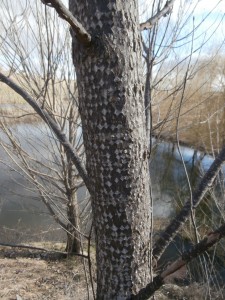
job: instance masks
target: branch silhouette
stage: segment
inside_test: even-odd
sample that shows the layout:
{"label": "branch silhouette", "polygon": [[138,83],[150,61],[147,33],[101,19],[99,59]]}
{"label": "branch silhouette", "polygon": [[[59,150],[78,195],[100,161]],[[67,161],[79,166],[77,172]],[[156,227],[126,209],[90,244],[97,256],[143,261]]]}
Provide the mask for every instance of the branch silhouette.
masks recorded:
{"label": "branch silhouette", "polygon": [[89,34],[83,26],[73,15],[60,0],[41,0],[42,3],[46,5],[54,8],[60,17],[69,23],[73,31],[76,35],[77,39],[83,44],[87,45],[91,43],[92,39],[91,35]]}
{"label": "branch silhouette", "polygon": [[[191,213],[191,204],[189,199],[188,199],[178,215],[172,220],[160,237],[156,242],[153,248],[153,258],[157,261],[165,250],[169,243],[171,241],[182,226],[187,220]],[[222,166],[225,161],[225,146],[216,158],[202,179],[198,187],[193,194],[192,198],[193,204],[193,209],[195,209],[199,204],[208,190],[212,187],[214,181]]]}
{"label": "branch silhouette", "polygon": [[88,175],[86,170],[81,161],[79,157],[74,150],[73,146],[71,144],[68,140],[66,136],[61,130],[57,123],[55,121],[46,110],[39,105],[26,91],[19,86],[12,80],[0,72],[0,81],[1,81],[6,84],[22,97],[35,111],[42,119],[52,130],[60,142],[63,146],[67,154],[73,162],[85,184],[90,193],[91,193],[91,187]]}
{"label": "branch silhouette", "polygon": [[131,299],[134,300],[146,300],[153,295],[155,291],[159,289],[164,283],[164,282],[168,277],[175,278],[179,277],[179,271],[189,262],[206,251],[212,246],[218,242],[219,240],[225,236],[225,223],[218,228],[218,229],[213,232],[211,232],[202,240],[198,244],[194,245],[191,249],[185,252],[174,262],[165,269],[162,273],[155,277],[151,283],[150,283],[144,288],[139,291],[138,294],[132,296]]}
{"label": "branch silhouette", "polygon": [[155,15],[148,19],[147,21],[140,24],[140,30],[146,30],[151,28],[158,22],[161,17],[164,17],[168,15],[172,10],[173,4],[176,1],[174,0],[168,0],[162,9],[158,11]]}

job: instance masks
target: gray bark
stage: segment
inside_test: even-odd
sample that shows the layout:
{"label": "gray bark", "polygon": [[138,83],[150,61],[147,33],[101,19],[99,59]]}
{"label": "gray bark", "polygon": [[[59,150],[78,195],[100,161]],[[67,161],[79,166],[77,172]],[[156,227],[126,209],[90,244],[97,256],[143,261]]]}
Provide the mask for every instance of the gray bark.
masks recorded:
{"label": "gray bark", "polygon": [[125,299],[129,298],[148,283],[150,279],[149,259],[150,209],[147,150],[144,105],[143,86],[140,69],[142,65],[137,5],[137,1],[108,0],[94,0],[90,1],[76,0],[70,0],[70,10],[76,18],[92,36],[92,42],[89,47],[80,43],[73,34],[73,58],[76,69],[79,94],[79,107],[82,120],[84,142],[86,153],[86,166],[92,185],[91,195],[96,238],[97,268],[97,299]]}

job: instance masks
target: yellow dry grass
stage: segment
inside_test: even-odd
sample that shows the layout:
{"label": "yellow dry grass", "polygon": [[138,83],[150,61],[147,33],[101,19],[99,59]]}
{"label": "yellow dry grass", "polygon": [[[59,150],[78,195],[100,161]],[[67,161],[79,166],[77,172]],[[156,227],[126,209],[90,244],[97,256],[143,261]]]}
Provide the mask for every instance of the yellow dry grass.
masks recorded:
{"label": "yellow dry grass", "polygon": [[[187,94],[182,98],[181,92],[175,96],[171,96],[161,95],[163,100],[159,103],[161,104],[155,103],[153,106],[153,124],[155,124],[155,129],[154,134],[159,135],[163,138],[174,142],[178,138],[182,143],[200,150],[217,153],[225,143],[225,97],[223,93],[219,92],[208,92],[201,95],[197,95],[191,96]],[[160,126],[156,127],[158,123]],[[178,128],[178,135],[176,134]]]}
{"label": "yellow dry grass", "polygon": [[20,252],[12,249],[12,258],[5,257],[5,249],[1,248],[0,251],[0,299],[3,300],[15,299],[30,300],[45,300],[49,299],[64,300],[70,300],[74,299],[79,300],[83,300],[87,299],[87,286],[86,286],[82,260],[78,258],[70,258],[53,261],[47,260],[43,260],[40,258],[28,258],[20,257]]}
{"label": "yellow dry grass", "polygon": [[[198,83],[199,78],[193,78],[187,86],[184,94],[182,97],[182,88],[178,91],[153,91],[152,98],[152,111],[154,130],[153,134],[174,142],[177,138],[176,131],[178,124],[178,138],[182,143],[200,150],[217,153],[225,143],[225,96],[224,92],[216,92],[211,89],[209,85],[201,86],[201,82]],[[29,106],[21,97],[5,84],[0,83],[0,119],[8,123],[17,123],[21,122],[26,123],[39,121],[39,118],[35,115],[33,110]],[[53,86],[49,85],[45,100],[50,109],[55,112],[62,112],[62,107],[66,107],[66,102],[68,98],[66,96],[67,92],[65,83],[62,82]],[[15,80],[21,80],[22,77],[12,78]],[[76,89],[74,81],[71,86]],[[44,85],[41,80],[40,86]],[[176,122],[179,116],[179,123]]]}

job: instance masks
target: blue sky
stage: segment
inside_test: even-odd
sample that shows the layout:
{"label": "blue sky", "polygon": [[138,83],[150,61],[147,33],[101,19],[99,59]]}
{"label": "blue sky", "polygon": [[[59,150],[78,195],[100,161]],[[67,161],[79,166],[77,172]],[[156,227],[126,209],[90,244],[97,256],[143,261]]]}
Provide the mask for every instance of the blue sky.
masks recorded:
{"label": "blue sky", "polygon": [[[192,29],[195,28],[194,35],[190,34],[186,41],[190,40],[189,41],[189,46],[193,37],[194,40],[194,47],[196,48],[199,46],[209,38],[210,38],[203,50],[205,54],[211,47],[221,43],[225,38],[225,16],[224,18],[225,10],[225,0],[216,0],[212,1],[208,0],[175,0],[173,10],[170,21],[170,34],[174,33],[176,26],[179,22],[180,31],[177,37],[178,40],[182,39],[185,35],[192,32]],[[149,0],[139,0],[140,20],[142,22],[148,18],[152,13],[152,5],[153,1]],[[163,29],[167,23],[168,17],[164,17],[159,22],[159,27],[163,35]],[[189,47],[186,46],[182,51],[189,51]],[[163,7],[166,1],[161,1],[161,7]],[[179,42],[177,45],[180,46]]]}
{"label": "blue sky", "polygon": [[[190,72],[194,72],[199,64],[208,62],[220,59],[220,56],[225,56],[225,0],[175,0],[172,15],[161,18],[158,24],[158,29],[156,41],[154,49],[155,64],[153,70],[153,77],[157,83],[163,74],[168,74],[162,83],[165,88],[169,86],[171,81],[172,86],[177,79],[177,74],[182,77],[187,69],[187,65],[190,61]],[[140,20],[142,22],[147,20],[152,14],[152,6],[153,0],[139,0]],[[224,87],[225,80],[223,70],[224,66],[224,59],[219,65],[222,73],[217,76],[212,83],[214,88],[218,90],[222,86]],[[144,38],[148,36],[148,32],[144,32]],[[166,1],[163,0],[161,6],[162,8]],[[165,34],[165,28],[167,28],[167,32]],[[167,23],[169,19],[169,26]],[[154,1],[157,3],[160,1]]]}
{"label": "blue sky", "polygon": [[[191,41],[194,37],[194,48],[196,49],[199,47],[211,36],[210,40],[207,42],[201,50],[201,55],[207,55],[212,53],[212,51],[220,45],[225,38],[225,25],[222,19],[225,13],[225,0],[175,0],[173,11],[171,17],[170,28],[167,34],[167,36],[162,45],[162,49],[170,46],[171,40],[176,27],[177,22],[180,21],[179,27],[182,28],[177,36],[178,41],[173,44],[175,54],[182,54],[184,56],[190,53]],[[153,0],[139,0],[140,6],[140,17],[141,21],[146,20],[151,14]],[[160,44],[160,34],[163,35],[165,25],[169,17],[165,17],[160,20],[159,25],[158,44]],[[21,12],[19,9],[19,3],[25,4],[26,0],[18,0],[16,8],[17,20],[18,22],[21,18],[21,25],[22,23],[23,16],[18,16]],[[3,20],[5,17],[4,6],[0,6],[0,17],[1,15]],[[14,8],[12,0],[4,0],[4,2],[8,2],[12,10]],[[29,14],[29,22],[33,23],[33,28],[35,28],[35,22]],[[184,43],[182,38],[189,33],[189,35]],[[191,32],[193,27],[197,28],[192,36]],[[162,0],[162,6],[165,4],[166,0]],[[32,40],[32,36],[28,35],[27,38]],[[63,26],[60,26],[60,30],[64,30]],[[62,0],[67,4],[68,0]],[[40,0],[37,2],[41,4]],[[201,23],[202,19],[205,21]],[[61,21],[60,17],[58,21]],[[29,43],[32,44],[31,40]],[[193,22],[193,17],[195,18]],[[224,47],[222,47],[222,52]]]}

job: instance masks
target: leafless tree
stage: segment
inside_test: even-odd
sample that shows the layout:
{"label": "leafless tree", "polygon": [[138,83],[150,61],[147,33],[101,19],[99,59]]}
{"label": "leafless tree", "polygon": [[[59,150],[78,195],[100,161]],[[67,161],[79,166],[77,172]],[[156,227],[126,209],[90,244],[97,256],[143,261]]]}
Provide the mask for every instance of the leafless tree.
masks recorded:
{"label": "leafless tree", "polygon": [[[59,20],[53,11],[48,11],[37,0],[32,6],[19,1],[16,8],[8,1],[4,1],[1,6],[5,16],[1,23],[2,30],[1,35],[2,46],[1,52],[7,65],[4,70],[9,74],[35,99],[39,106],[45,110],[57,127],[59,133],[65,134],[72,148],[76,149],[82,160],[84,156],[82,142],[82,134],[80,126],[80,119],[77,106],[77,90],[74,71],[72,67],[69,29],[63,26],[64,34],[60,32]],[[83,182],[75,169],[71,158],[58,140],[49,130],[43,138],[43,144],[39,147],[45,147],[48,154],[48,159],[44,159],[35,149],[25,149],[20,141],[21,137],[14,131],[8,129],[9,119],[3,116],[1,124],[1,128],[7,137],[0,143],[15,164],[25,175],[29,181],[38,190],[41,199],[46,206],[49,212],[67,233],[67,253],[80,253],[82,236],[80,225],[80,214],[85,212],[79,210],[79,206],[77,198],[77,190],[83,186]],[[29,108],[23,105],[21,109],[14,108],[16,115],[13,122],[24,118],[24,122],[34,121],[39,127],[43,125]],[[42,116],[48,127],[49,120]],[[29,31],[29,41],[25,40]]]}
{"label": "leafless tree", "polygon": [[151,268],[155,266],[160,256],[174,237],[196,208],[215,179],[225,159],[225,148],[221,151],[210,168],[206,173],[196,190],[186,202],[180,212],[168,226],[160,237],[155,243],[151,243],[151,206],[149,176],[149,148],[146,128],[146,119],[149,123],[147,130],[151,130],[150,118],[143,113],[150,103],[146,95],[144,104],[144,83],[141,76],[142,60],[140,29],[151,28],[163,16],[167,15],[170,11],[174,1],[168,1],[147,21],[139,25],[137,1],[125,2],[120,0],[114,1],[89,1],[69,0],[69,10],[58,0],[41,1],[47,5],[54,8],[58,14],[70,24],[73,49],[72,54],[77,78],[79,109],[81,115],[83,136],[86,158],[86,170],[80,163],[70,144],[54,125],[54,121],[46,108],[36,102],[16,84],[12,80],[1,74],[0,79],[24,97],[41,117],[46,119],[79,172],[87,187],[91,196],[95,232],[97,275],[97,299],[148,299],[163,283],[169,275],[175,277],[185,264],[193,258],[206,250],[220,240],[225,234],[224,225],[220,226],[179,259],[154,278],[151,278]]}

